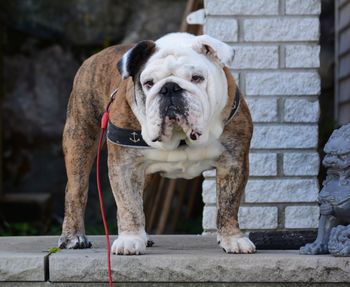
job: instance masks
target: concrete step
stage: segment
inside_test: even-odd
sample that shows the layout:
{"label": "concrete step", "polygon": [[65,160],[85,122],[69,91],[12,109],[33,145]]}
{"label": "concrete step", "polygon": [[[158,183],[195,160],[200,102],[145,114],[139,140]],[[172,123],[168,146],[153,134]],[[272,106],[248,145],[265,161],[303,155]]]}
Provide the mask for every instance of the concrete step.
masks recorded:
{"label": "concrete step", "polygon": [[[350,258],[338,258],[327,255],[311,256],[299,255],[297,251],[282,251],[264,250],[251,255],[242,255],[226,254],[218,247],[214,236],[188,235],[164,235],[150,237],[155,243],[153,247],[147,248],[145,256],[112,256],[113,281],[124,284],[119,286],[135,286],[136,282],[147,283],[151,286],[168,284],[196,286],[210,286],[215,283],[225,287],[229,283],[236,283],[235,286],[287,286],[292,283],[301,286],[350,286]],[[77,250],[63,250],[54,254],[50,254],[46,251],[51,247],[55,247],[58,237],[0,237],[0,286],[107,286],[107,266],[104,236],[90,236],[93,243],[93,249]],[[111,237],[112,242],[116,237]],[[320,283],[329,283],[324,285]]]}

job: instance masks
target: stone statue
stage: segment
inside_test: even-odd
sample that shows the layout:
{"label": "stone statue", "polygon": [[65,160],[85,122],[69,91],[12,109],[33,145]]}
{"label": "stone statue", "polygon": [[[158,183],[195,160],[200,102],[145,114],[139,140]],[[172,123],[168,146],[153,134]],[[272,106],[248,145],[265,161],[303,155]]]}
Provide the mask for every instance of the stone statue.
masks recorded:
{"label": "stone statue", "polygon": [[336,227],[332,228],[332,229],[328,245],[329,253],[330,253],[335,256],[350,256],[350,225],[347,226],[339,225]]}
{"label": "stone statue", "polygon": [[324,150],[326,154],[323,160],[323,164],[327,169],[327,176],[323,183],[323,187],[319,195],[320,213],[319,227],[317,237],[315,241],[300,248],[300,254],[326,254],[330,253],[336,256],[350,256],[350,123],[334,131],[325,146]]}

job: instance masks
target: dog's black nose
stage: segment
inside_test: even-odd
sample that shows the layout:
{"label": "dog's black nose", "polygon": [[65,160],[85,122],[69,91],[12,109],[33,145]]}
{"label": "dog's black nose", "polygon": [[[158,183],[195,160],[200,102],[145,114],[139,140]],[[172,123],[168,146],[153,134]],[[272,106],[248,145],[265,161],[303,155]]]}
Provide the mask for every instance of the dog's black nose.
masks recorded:
{"label": "dog's black nose", "polygon": [[181,93],[184,90],[176,83],[172,82],[168,82],[163,85],[164,86],[160,89],[159,93],[164,96],[173,96],[173,95]]}

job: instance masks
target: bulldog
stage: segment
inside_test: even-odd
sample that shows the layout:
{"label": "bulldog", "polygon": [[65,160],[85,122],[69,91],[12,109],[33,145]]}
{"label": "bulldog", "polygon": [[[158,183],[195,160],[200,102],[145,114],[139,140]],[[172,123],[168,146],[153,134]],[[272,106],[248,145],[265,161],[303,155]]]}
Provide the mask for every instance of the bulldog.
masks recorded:
{"label": "bulldog", "polygon": [[217,241],[226,253],[255,253],[255,246],[248,238],[244,237],[239,228],[237,217],[240,202],[249,174],[248,153],[253,129],[249,110],[228,68],[232,63],[235,51],[228,45],[207,35],[196,36],[185,33],[171,33],[155,41],[142,41],[135,45],[119,45],[108,48],[92,56],[83,63],[76,75],[68,105],[67,117],[63,135],[63,148],[68,179],[65,196],[65,216],[58,244],[59,248],[88,248],[92,245],[85,235],[84,216],[87,199],[89,177],[97,152],[101,117],[112,93],[115,100],[110,104],[107,142],[109,179],[117,207],[118,236],[112,245],[112,253],[126,255],[141,254],[145,252],[147,241],[143,208],[143,191],[151,181],[152,174],[159,172],[166,177],[177,178],[194,178],[207,169],[216,168],[217,218]]}

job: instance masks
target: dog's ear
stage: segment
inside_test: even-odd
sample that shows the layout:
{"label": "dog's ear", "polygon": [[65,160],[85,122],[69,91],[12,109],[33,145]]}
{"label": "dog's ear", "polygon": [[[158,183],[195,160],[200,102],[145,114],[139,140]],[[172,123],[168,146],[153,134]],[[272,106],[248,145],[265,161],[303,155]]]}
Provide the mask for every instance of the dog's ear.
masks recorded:
{"label": "dog's ear", "polygon": [[195,42],[193,44],[192,48],[199,53],[202,53],[213,59],[218,61],[225,66],[231,67],[232,65],[235,53],[234,49],[228,45],[221,41],[207,35],[196,36]]}
{"label": "dog's ear", "polygon": [[155,42],[149,40],[145,40],[147,41],[142,41],[135,45],[133,48],[129,49],[119,61],[117,65],[118,70],[124,80],[130,76],[134,77],[138,72],[142,66],[142,65],[146,63],[149,58],[155,51]]}

